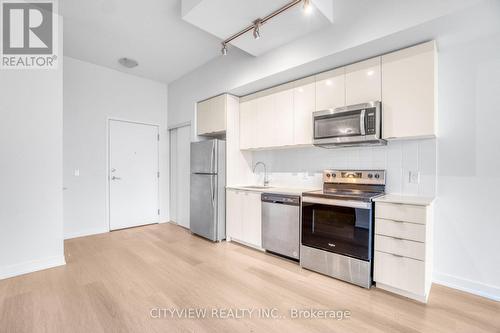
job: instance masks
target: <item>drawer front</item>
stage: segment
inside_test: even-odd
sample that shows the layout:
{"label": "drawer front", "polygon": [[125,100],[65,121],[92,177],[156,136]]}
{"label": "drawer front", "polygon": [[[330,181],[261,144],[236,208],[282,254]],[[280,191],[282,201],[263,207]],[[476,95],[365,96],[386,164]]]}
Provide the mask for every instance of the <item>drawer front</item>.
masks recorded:
{"label": "drawer front", "polygon": [[418,242],[407,240],[401,239],[397,239],[389,237],[379,235],[375,235],[375,242],[374,246],[376,251],[380,251],[388,253],[406,257],[411,258],[418,260],[425,260],[425,243]]}
{"label": "drawer front", "polygon": [[419,295],[423,295],[425,292],[425,262],[409,258],[393,256],[395,255],[375,251],[374,262],[374,277],[375,281]]}
{"label": "drawer front", "polygon": [[375,225],[375,233],[379,235],[388,236],[410,240],[421,242],[425,242],[426,226],[421,224],[412,223],[399,221],[395,221],[376,218]]}
{"label": "drawer front", "polygon": [[378,218],[400,221],[410,222],[424,224],[426,223],[426,207],[424,206],[409,205],[399,204],[385,203],[377,202],[375,206],[375,216]]}

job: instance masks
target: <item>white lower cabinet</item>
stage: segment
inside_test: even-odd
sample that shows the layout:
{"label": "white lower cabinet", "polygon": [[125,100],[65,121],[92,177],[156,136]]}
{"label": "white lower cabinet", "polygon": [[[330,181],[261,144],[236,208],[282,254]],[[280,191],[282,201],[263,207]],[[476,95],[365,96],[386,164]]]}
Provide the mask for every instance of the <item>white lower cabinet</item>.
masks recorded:
{"label": "white lower cabinet", "polygon": [[233,241],[240,242],[246,245],[252,246],[260,249],[262,245],[261,232],[261,192],[246,191],[233,189],[227,189],[226,198],[226,219],[227,239]]}
{"label": "white lower cabinet", "polygon": [[395,293],[423,302],[427,302],[432,282],[432,204],[426,205],[421,205],[381,202],[376,202],[375,208],[374,271],[374,278],[377,287]]}
{"label": "white lower cabinet", "polygon": [[242,191],[227,189],[226,192],[226,239],[242,239],[243,229],[242,230],[243,208]]}
{"label": "white lower cabinet", "polygon": [[[378,287],[393,292],[404,291],[407,293],[399,292],[399,293],[405,296],[416,295],[425,295],[425,265],[423,261],[396,255],[390,253],[375,251],[375,265],[374,272]],[[412,297],[422,301],[423,299]],[[390,288],[383,288],[387,286]]]}

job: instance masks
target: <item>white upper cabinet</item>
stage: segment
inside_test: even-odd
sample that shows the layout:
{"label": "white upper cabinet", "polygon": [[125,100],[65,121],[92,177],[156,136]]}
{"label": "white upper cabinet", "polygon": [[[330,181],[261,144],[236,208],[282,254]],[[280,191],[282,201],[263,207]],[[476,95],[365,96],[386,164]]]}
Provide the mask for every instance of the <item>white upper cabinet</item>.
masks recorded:
{"label": "white upper cabinet", "polygon": [[269,120],[273,119],[274,113],[275,104],[275,100],[274,95],[271,94],[261,97],[256,100],[257,104],[257,126],[253,129],[256,140],[253,148],[258,148],[271,147],[273,139],[273,123]]}
{"label": "white upper cabinet", "polygon": [[210,115],[211,105],[210,100],[205,100],[207,101],[199,102],[197,104],[197,133],[198,135],[202,135],[210,132],[208,132],[211,120],[210,119]]}
{"label": "white upper cabinet", "polygon": [[433,41],[382,56],[382,91],[383,127],[382,132],[384,139],[423,137],[430,137],[435,136],[436,93],[437,81],[436,63],[437,59],[435,42]]}
{"label": "white upper cabinet", "polygon": [[310,77],[296,82],[295,87],[293,90],[293,145],[307,145],[313,143],[313,136],[312,125],[313,127],[312,115],[316,108],[315,97],[316,85],[314,81],[314,77]]}
{"label": "white upper cabinet", "polygon": [[270,133],[269,138],[269,146],[276,147],[293,145],[294,141],[294,93],[293,89],[288,89],[274,94],[275,101],[272,115],[268,118],[263,118],[267,122]]}
{"label": "white upper cabinet", "polygon": [[383,123],[382,134],[384,139],[423,137],[435,136],[436,92],[436,47],[434,41],[356,63],[243,97],[240,106],[240,149],[258,149],[290,146],[309,145],[313,143],[313,128],[312,112],[374,101],[382,101]]}
{"label": "white upper cabinet", "polygon": [[381,101],[382,99],[381,93],[382,89],[381,74],[381,57],[377,57],[356,63],[345,67],[346,105],[350,105],[364,103],[372,101]]}
{"label": "white upper cabinet", "polygon": [[251,100],[240,103],[240,149],[251,149],[257,147],[257,135],[258,123],[257,100],[255,99]]}
{"label": "white upper cabinet", "polygon": [[227,100],[227,95],[223,94],[201,102],[197,103],[197,135],[210,135],[222,133],[226,131],[226,112],[227,108],[226,104]]}
{"label": "white upper cabinet", "polygon": [[240,104],[240,149],[253,149],[277,147],[292,145],[294,141],[293,138],[294,125],[293,109],[294,105],[293,96],[293,89],[273,89],[260,96],[256,96],[252,99],[244,101]]}
{"label": "white upper cabinet", "polygon": [[338,107],[342,107],[346,105],[345,94],[345,68],[343,67],[316,75],[315,92],[316,97],[315,104],[315,110],[319,111],[329,109],[334,109]]}

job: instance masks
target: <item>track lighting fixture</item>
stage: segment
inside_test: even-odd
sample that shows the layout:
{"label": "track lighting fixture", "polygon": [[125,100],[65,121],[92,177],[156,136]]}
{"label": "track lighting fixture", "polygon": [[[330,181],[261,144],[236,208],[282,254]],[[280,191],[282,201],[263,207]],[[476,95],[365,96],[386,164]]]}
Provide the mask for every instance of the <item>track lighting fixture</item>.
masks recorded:
{"label": "track lighting fixture", "polygon": [[258,40],[261,36],[260,31],[260,27],[271,19],[275,17],[293,7],[301,3],[303,4],[303,9],[305,14],[309,14],[312,10],[311,0],[294,0],[264,17],[256,20],[252,22],[252,24],[248,26],[244,29],[231,36],[222,42],[221,55],[227,55],[227,49],[226,45],[235,39],[239,37],[244,34],[253,30],[253,37]]}

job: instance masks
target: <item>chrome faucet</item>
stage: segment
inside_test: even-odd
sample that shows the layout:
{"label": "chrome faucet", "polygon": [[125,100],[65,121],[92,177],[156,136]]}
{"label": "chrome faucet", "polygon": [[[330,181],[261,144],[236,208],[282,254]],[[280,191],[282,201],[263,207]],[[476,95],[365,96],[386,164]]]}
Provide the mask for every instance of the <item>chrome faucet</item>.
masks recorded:
{"label": "chrome faucet", "polygon": [[265,163],[259,161],[259,162],[256,163],[253,168],[253,170],[254,174],[257,167],[259,164],[263,166],[264,170],[264,186],[268,186],[269,182],[267,173],[267,169]]}

